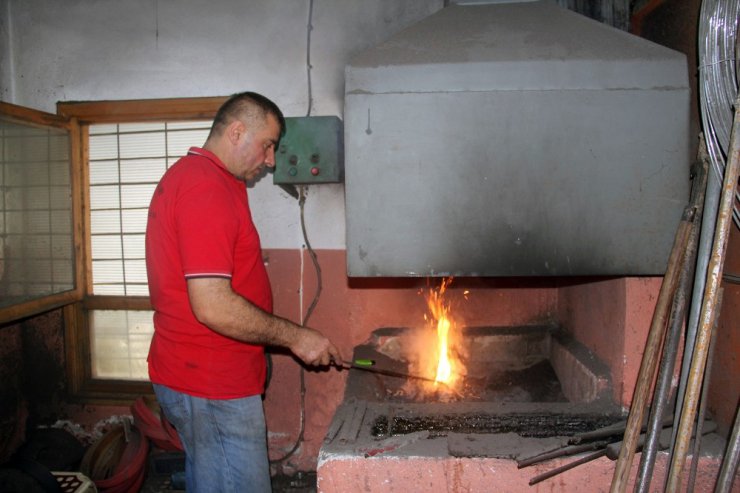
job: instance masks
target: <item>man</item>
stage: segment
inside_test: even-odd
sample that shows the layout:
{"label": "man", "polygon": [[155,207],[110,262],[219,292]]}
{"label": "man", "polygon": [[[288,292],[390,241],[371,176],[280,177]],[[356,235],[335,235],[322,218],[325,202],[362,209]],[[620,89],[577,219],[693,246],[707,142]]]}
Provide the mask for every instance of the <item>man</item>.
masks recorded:
{"label": "man", "polygon": [[246,182],[258,175],[264,166],[275,166],[275,149],[286,125],[281,112],[273,102],[259,94],[246,92],[232,96],[219,109],[204,147],[192,149],[165,173],[151,200],[146,236],[146,261],[155,328],[148,359],[150,378],[165,415],[177,429],[186,452],[186,483],[188,492],[222,492],[271,491],[262,398],[266,369],[263,347],[268,344],[287,348],[307,365],[320,366],[342,360],[338,349],[321,333],[272,315],[271,289],[261,254],[261,246],[248,206]]}

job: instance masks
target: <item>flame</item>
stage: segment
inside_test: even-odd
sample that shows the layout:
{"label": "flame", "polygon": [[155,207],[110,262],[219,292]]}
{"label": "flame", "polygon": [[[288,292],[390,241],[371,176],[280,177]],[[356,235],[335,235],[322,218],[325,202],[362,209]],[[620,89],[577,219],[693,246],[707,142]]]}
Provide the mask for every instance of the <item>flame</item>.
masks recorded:
{"label": "flame", "polygon": [[450,332],[454,330],[456,326],[449,314],[450,308],[444,299],[445,292],[452,280],[452,277],[441,280],[443,281],[438,289],[430,291],[427,297],[427,304],[433,319],[432,326],[436,320],[437,342],[437,351],[438,355],[435,385],[440,382],[447,384],[453,384],[457,377],[454,359],[451,354]]}
{"label": "flame", "polygon": [[448,339],[450,323],[446,318],[439,321],[437,329],[438,333],[439,360],[435,382],[440,382],[447,383],[451,380],[452,372],[449,356],[449,350]]}

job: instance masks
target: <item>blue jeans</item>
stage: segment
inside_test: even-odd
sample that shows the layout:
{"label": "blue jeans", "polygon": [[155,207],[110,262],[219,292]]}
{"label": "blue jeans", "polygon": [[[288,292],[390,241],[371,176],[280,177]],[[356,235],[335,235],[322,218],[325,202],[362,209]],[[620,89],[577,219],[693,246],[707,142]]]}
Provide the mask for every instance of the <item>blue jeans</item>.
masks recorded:
{"label": "blue jeans", "polygon": [[218,493],[270,492],[271,488],[267,448],[266,428],[262,401],[259,395],[240,399],[216,400],[195,397],[175,391],[165,386],[154,384],[154,390],[164,414],[177,430],[184,447],[186,456],[186,492],[191,493]]}

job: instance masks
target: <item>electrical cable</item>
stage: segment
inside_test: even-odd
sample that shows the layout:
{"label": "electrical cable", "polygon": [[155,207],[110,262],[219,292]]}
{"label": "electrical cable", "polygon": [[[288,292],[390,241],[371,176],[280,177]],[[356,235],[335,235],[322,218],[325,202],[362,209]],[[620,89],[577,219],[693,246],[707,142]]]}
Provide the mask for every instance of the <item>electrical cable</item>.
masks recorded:
{"label": "electrical cable", "polygon": [[[306,326],[318,302],[323,287],[321,270],[317,256],[308,239],[305,223],[304,212],[306,197],[306,187],[301,187],[299,194],[300,223],[304,242],[315,269],[317,280],[317,289],[313,299],[301,321],[301,326]],[[271,464],[283,463],[293,455],[304,441],[305,427],[305,401],[306,389],[304,368],[300,365],[300,419],[299,432],[295,442],[289,451],[280,458],[270,461]],[[306,117],[310,116],[313,103],[311,77],[311,64],[310,60],[313,4],[313,0],[309,0],[309,6],[307,26],[306,58],[307,78],[307,108]]]}
{"label": "electrical cable", "polygon": [[[305,225],[304,211],[306,198],[305,187],[301,187],[300,192],[299,204],[300,208],[300,220],[303,237],[306,247],[315,269],[317,280],[317,289],[312,301],[307,310],[301,325],[305,327],[317,304],[323,288],[322,273],[317,256],[308,239],[307,232]],[[304,440],[305,426],[305,397],[306,393],[305,378],[305,370],[301,365],[300,370],[300,426],[298,436],[293,446],[282,458],[269,461],[272,463],[282,463],[293,455]]]}

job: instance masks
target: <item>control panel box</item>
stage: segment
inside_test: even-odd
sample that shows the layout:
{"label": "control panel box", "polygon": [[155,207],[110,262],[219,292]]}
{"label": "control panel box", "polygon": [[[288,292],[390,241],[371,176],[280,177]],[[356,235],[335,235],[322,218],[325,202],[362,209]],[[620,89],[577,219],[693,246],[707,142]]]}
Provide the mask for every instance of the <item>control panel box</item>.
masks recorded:
{"label": "control panel box", "polygon": [[276,153],[276,164],[273,176],[273,183],[281,184],[340,183],[343,179],[343,131],[342,122],[337,116],[313,116],[309,117],[286,117],[286,132],[280,143]]}

